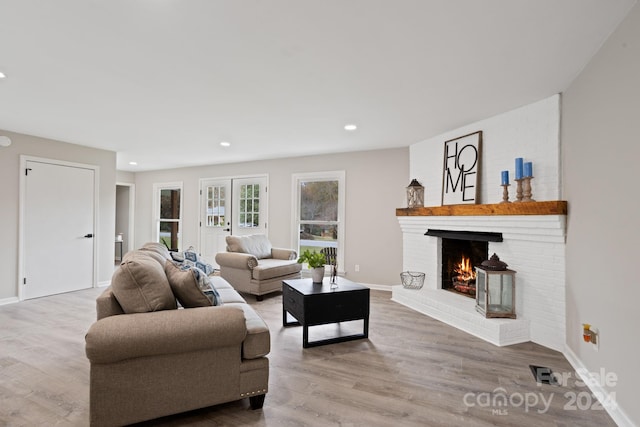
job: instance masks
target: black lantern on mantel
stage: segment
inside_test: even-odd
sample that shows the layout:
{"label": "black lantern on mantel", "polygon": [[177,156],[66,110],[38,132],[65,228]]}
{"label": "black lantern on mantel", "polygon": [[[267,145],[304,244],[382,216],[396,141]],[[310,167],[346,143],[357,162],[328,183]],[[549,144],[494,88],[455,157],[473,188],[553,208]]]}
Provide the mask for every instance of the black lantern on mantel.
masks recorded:
{"label": "black lantern on mantel", "polygon": [[424,207],[424,187],[414,178],[406,189],[407,193],[407,204],[408,208]]}
{"label": "black lantern on mantel", "polygon": [[507,264],[501,261],[498,256],[494,253],[489,260],[483,261],[480,266],[475,266],[476,274],[476,310],[482,314],[487,318],[516,318],[515,307],[516,302],[515,277],[515,271],[507,269]]}

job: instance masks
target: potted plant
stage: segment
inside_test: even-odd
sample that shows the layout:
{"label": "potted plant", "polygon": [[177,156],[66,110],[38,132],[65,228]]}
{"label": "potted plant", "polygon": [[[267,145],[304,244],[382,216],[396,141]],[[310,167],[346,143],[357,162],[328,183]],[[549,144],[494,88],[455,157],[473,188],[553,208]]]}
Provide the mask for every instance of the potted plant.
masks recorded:
{"label": "potted plant", "polygon": [[324,275],[324,266],[326,262],[326,256],[316,251],[311,252],[307,248],[300,256],[297,262],[300,263],[306,263],[312,271],[312,279],[313,283],[322,283]]}

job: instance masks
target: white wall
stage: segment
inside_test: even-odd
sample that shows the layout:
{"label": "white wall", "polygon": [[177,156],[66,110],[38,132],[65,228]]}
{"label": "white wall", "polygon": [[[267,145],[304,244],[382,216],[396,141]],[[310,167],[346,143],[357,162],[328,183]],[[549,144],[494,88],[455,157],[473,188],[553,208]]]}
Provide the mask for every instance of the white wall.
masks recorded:
{"label": "white wall", "polygon": [[[203,178],[242,176],[253,174],[269,174],[269,236],[274,246],[290,247],[292,241],[291,212],[292,201],[291,182],[293,173],[340,170],[346,170],[346,212],[345,267],[349,279],[365,283],[386,286],[400,284],[399,274],[402,270],[402,237],[395,215],[395,209],[405,204],[405,187],[409,184],[408,165],[408,148],[395,149],[281,159],[135,173],[136,193],[135,242],[137,247],[152,239],[153,183],[183,181],[183,246],[197,246],[198,238],[199,180]],[[360,272],[353,271],[356,264],[360,264]]]}
{"label": "white wall", "polygon": [[100,166],[100,185],[98,197],[98,222],[97,226],[98,254],[97,276],[99,284],[109,281],[113,272],[113,262],[115,227],[115,200],[116,156],[115,152],[101,150],[0,130],[0,134],[9,136],[13,143],[8,148],[0,148],[0,176],[3,184],[1,188],[0,221],[6,231],[0,249],[0,302],[16,298],[18,294],[18,253],[19,205],[20,155],[28,155],[51,159],[95,165]]}
{"label": "white wall", "polygon": [[425,206],[441,206],[444,142],[477,131],[483,131],[480,171],[480,195],[478,204],[498,203],[502,200],[501,171],[508,170],[511,182],[510,191],[510,199],[515,201],[515,158],[520,157],[533,162],[534,179],[531,181],[533,198],[540,201],[549,200],[558,200],[560,196],[560,150],[559,137],[560,115],[560,95],[555,95],[546,99],[451,131],[410,146],[410,176],[419,180],[425,188]]}
{"label": "white wall", "polygon": [[[564,194],[569,203],[567,247],[567,352],[589,371],[598,373],[601,369],[617,375],[618,380],[615,385],[603,387],[610,392],[615,392],[622,414],[616,421],[623,426],[629,420],[640,426],[640,409],[637,396],[640,373],[637,364],[640,347],[637,336],[640,319],[640,284],[637,277],[640,235],[640,208],[637,163],[640,159],[640,6],[636,4],[630,13],[563,96],[563,122],[562,129],[564,184]],[[581,323],[589,322],[600,330],[599,350],[595,351],[594,346],[583,342],[581,336]]]}

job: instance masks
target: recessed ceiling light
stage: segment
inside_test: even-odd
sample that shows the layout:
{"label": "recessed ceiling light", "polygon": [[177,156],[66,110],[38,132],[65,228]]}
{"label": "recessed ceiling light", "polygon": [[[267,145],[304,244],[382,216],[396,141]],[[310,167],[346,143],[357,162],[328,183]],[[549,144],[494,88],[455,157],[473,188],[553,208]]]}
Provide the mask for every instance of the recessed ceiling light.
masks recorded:
{"label": "recessed ceiling light", "polygon": [[6,75],[2,72],[0,72],[0,79],[2,79],[6,78]]}
{"label": "recessed ceiling light", "polygon": [[228,147],[232,144],[226,141],[222,141],[224,142],[220,142],[220,145],[224,147]]}
{"label": "recessed ceiling light", "polygon": [[348,131],[353,131],[357,129],[357,126],[354,124],[348,124],[344,126],[344,129]]}
{"label": "recessed ceiling light", "polygon": [[134,161],[130,161],[132,162],[129,162],[129,165],[135,166],[139,164],[138,163]]}

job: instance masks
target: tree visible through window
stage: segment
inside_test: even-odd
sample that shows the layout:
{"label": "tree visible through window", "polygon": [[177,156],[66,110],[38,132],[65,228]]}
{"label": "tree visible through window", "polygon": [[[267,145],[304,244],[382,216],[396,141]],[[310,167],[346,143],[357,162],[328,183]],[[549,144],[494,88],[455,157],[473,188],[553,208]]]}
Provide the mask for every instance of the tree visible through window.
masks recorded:
{"label": "tree visible through window", "polygon": [[343,259],[342,251],[344,231],[344,172],[331,172],[293,175],[297,194],[296,219],[297,233],[299,233],[298,248],[300,253],[307,249],[318,252],[327,247],[337,248],[338,254],[338,264],[340,265]]}
{"label": "tree visible through window", "polygon": [[162,243],[172,250],[178,250],[180,246],[181,212],[181,186],[168,184],[164,185],[160,184],[154,184],[154,188],[156,204],[156,241]]}
{"label": "tree visible through window", "polygon": [[300,250],[308,249],[312,249],[320,244],[323,247],[336,247],[338,235],[338,181],[302,181],[300,184]]}

